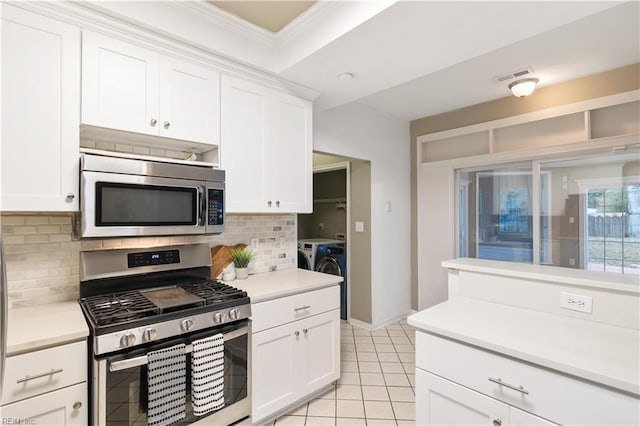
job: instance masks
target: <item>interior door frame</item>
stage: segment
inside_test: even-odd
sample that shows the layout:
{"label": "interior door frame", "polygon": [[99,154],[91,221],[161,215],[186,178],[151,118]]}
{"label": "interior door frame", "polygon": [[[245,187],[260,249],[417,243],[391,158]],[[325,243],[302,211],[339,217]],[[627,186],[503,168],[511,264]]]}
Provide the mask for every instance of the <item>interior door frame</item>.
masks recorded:
{"label": "interior door frame", "polygon": [[319,173],[340,170],[346,170],[346,224],[347,222],[345,237],[347,270],[345,279],[347,284],[347,321],[351,323],[351,287],[350,283],[351,267],[351,244],[348,244],[351,240],[351,166],[350,161],[344,161],[330,164],[314,166],[313,169],[313,173]]}

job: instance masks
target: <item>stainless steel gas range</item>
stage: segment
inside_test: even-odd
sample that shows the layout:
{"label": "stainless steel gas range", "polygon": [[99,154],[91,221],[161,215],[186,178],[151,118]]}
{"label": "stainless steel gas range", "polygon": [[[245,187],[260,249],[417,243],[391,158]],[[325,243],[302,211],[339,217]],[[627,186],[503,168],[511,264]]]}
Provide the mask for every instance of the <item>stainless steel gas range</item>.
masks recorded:
{"label": "stainless steel gas range", "polygon": [[90,390],[92,422],[96,425],[129,425],[210,424],[221,425],[230,424],[250,415],[250,300],[246,293],[218,281],[209,279],[210,252],[207,243],[151,249],[81,252],[80,304],[91,329],[90,344],[92,353],[89,362],[93,385]]}

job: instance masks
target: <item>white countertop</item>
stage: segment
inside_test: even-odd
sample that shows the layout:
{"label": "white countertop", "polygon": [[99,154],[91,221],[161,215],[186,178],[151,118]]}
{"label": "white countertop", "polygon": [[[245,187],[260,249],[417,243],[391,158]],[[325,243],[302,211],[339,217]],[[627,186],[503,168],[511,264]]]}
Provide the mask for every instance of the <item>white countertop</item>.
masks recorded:
{"label": "white countertop", "polygon": [[635,293],[640,293],[640,277],[632,275],[616,274],[563,267],[491,260],[470,258],[459,258],[441,262],[442,266],[449,269],[484,273],[494,275],[508,276],[532,280],[556,282],[560,281],[564,284],[586,287],[590,287]]}
{"label": "white countertop", "polygon": [[88,327],[78,302],[74,301],[14,309],[8,311],[7,338],[7,356],[33,351],[84,339],[89,335]]}
{"label": "white countertop", "polygon": [[334,275],[322,273],[301,269],[288,269],[251,275],[246,279],[237,279],[227,284],[247,292],[253,304],[273,299],[333,286],[338,284],[343,281],[342,277]]}
{"label": "white countertop", "polygon": [[640,332],[636,330],[550,314],[473,299],[457,297],[410,316],[407,322],[420,330],[466,343],[615,388],[640,395]]}

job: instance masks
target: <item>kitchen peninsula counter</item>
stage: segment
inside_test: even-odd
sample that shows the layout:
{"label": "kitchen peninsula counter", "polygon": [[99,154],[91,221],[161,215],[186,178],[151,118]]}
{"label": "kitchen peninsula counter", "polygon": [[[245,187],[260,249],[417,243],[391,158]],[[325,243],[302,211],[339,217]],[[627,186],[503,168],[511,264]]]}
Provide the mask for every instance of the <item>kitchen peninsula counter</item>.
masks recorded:
{"label": "kitchen peninsula counter", "polygon": [[235,280],[227,283],[232,286],[247,292],[250,298],[252,303],[257,303],[288,296],[334,286],[343,281],[342,277],[334,275],[322,273],[301,269],[288,269],[251,275],[247,279]]}
{"label": "kitchen peninsula counter", "polygon": [[408,323],[419,330],[495,352],[640,396],[640,335],[638,330],[588,321],[462,297],[457,297],[408,317]]}
{"label": "kitchen peninsula counter", "polygon": [[64,302],[13,309],[8,311],[7,338],[7,356],[11,356],[86,339],[89,334],[89,330],[80,307],[77,301]]}

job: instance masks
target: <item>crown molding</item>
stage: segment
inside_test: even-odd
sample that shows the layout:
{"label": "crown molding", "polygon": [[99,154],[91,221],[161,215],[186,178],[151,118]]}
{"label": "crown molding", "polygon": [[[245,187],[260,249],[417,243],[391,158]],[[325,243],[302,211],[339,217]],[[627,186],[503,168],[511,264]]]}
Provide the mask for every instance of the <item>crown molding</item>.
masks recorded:
{"label": "crown molding", "polygon": [[210,4],[205,0],[198,0],[194,1],[180,1],[172,3],[173,7],[192,11],[197,13],[209,22],[226,30],[242,36],[250,38],[268,45],[271,47],[275,47],[275,34],[250,22],[240,18],[235,15],[230,13]]}
{"label": "crown molding", "polygon": [[278,45],[286,44],[292,42],[303,28],[307,26],[321,17],[340,7],[338,2],[319,0],[312,6],[294,19],[273,36]]}
{"label": "crown molding", "polygon": [[227,74],[250,80],[254,82],[310,100],[317,99],[319,92],[306,86],[278,77],[273,71],[262,69],[237,59],[229,57],[201,44],[175,36],[170,29],[159,30],[142,22],[102,8],[97,4],[84,1],[46,1],[42,2],[28,1],[10,2],[10,5],[51,17],[83,29],[94,31],[163,53],[183,59],[207,64]]}

